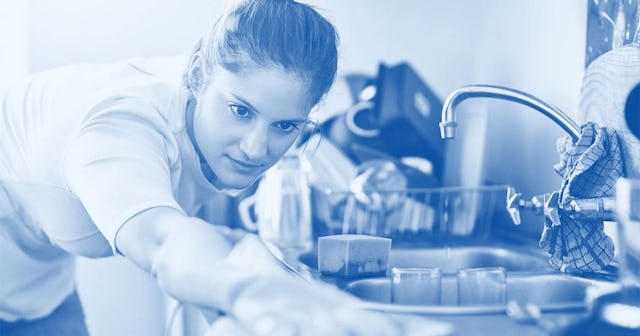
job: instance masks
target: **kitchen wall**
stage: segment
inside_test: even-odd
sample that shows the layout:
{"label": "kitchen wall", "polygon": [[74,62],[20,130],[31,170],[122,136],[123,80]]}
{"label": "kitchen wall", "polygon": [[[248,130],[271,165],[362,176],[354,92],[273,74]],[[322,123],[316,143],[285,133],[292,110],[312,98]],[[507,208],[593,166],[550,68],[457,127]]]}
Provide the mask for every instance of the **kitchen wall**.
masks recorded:
{"label": "kitchen wall", "polygon": [[26,74],[28,69],[27,46],[28,37],[27,36],[27,3],[20,0],[8,0],[0,3],[0,92],[14,81],[20,78]]}
{"label": "kitchen wall", "polygon": [[[577,111],[581,77],[583,72],[586,19],[586,1],[523,0],[459,0],[437,1],[414,0],[396,1],[370,0],[311,0],[334,23],[341,33],[340,73],[355,72],[375,74],[378,62],[394,63],[408,60],[441,97],[464,84],[485,83],[509,86],[532,93],[572,115]],[[170,55],[189,51],[193,43],[228,1],[188,0],[170,2],[113,0],[84,1],[80,0],[29,0],[26,10],[26,47],[6,49],[14,53],[12,60],[18,67],[26,60],[25,71],[32,72],[75,61],[109,61],[131,56]],[[482,179],[515,185],[527,197],[557,188],[559,180],[550,167],[556,162],[555,140],[563,132],[535,112],[513,104],[491,101],[477,101],[463,105],[459,138],[452,142],[448,176],[457,183],[472,184]],[[92,335],[160,335],[164,312],[160,292],[150,279],[124,260],[114,258],[103,260],[79,260],[78,280]],[[537,219],[533,218],[519,230],[535,235],[541,227]],[[25,48],[26,58],[20,51]]]}
{"label": "kitchen wall", "polygon": [[[443,99],[449,92],[463,85],[483,83],[507,86],[528,92],[555,105],[575,119],[578,107],[585,55],[587,1],[513,1],[503,0],[475,1],[471,0],[437,1],[406,0],[393,2],[358,0],[344,1],[314,0],[341,30],[342,46],[342,71],[357,71],[375,73],[377,63],[381,60],[391,63],[408,60]],[[482,180],[514,185],[525,197],[555,190],[561,180],[551,168],[559,160],[555,150],[556,139],[564,134],[560,129],[539,114],[525,107],[506,102],[482,100],[474,100],[461,104],[460,135],[450,143],[447,173],[450,181],[459,184],[476,184]],[[516,229],[532,236],[538,235],[543,221],[537,217],[523,214],[524,225]]]}

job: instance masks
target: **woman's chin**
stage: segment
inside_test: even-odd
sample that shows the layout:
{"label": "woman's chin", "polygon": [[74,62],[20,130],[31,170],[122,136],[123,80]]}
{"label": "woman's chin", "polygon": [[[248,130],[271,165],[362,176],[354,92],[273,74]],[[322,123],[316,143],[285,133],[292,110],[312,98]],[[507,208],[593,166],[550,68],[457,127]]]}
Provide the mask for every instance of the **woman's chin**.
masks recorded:
{"label": "woman's chin", "polygon": [[229,189],[236,190],[243,190],[248,188],[255,183],[259,176],[248,175],[242,174],[233,173],[229,174],[219,174],[214,178],[209,180],[213,183],[215,187],[221,190],[225,190]]}

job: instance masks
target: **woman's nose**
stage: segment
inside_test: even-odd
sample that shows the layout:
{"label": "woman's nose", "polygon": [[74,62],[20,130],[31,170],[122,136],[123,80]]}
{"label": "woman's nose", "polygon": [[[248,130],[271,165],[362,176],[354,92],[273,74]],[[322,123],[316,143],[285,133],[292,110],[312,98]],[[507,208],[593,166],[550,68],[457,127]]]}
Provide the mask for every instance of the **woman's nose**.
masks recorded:
{"label": "woman's nose", "polygon": [[254,162],[259,163],[265,159],[267,155],[268,141],[268,131],[263,127],[258,127],[247,132],[242,138],[240,145],[240,149],[246,156],[250,160]]}

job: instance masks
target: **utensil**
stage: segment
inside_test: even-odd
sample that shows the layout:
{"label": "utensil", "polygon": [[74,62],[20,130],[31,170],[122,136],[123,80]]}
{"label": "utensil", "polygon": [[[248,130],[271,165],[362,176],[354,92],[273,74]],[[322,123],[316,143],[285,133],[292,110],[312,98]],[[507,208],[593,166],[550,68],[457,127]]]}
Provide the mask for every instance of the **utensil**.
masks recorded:
{"label": "utensil", "polygon": [[530,303],[524,304],[514,300],[510,300],[507,304],[506,313],[508,317],[519,323],[535,325],[539,327],[547,333],[549,333],[557,327],[556,324],[543,319],[541,310],[539,306]]}
{"label": "utensil", "polygon": [[310,283],[313,281],[313,276],[310,270],[303,263],[299,262],[299,254],[286,254],[276,245],[272,242],[264,239],[261,240],[267,248],[267,249],[281,267],[290,274],[301,278]]}

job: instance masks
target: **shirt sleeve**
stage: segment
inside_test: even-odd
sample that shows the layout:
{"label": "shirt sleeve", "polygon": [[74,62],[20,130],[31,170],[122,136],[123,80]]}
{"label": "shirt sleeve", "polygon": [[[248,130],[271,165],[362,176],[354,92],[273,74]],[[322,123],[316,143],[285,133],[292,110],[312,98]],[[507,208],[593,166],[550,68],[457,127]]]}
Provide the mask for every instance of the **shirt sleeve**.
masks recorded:
{"label": "shirt sleeve", "polygon": [[68,187],[80,200],[95,224],[109,242],[114,252],[117,253],[116,236],[120,228],[131,218],[137,214],[155,207],[172,207],[184,213],[173,195],[171,172],[172,162],[177,161],[177,145],[167,121],[154,105],[138,98],[123,97],[114,98],[97,105],[82,124],[76,138],[70,144],[66,152],[64,171]]}

